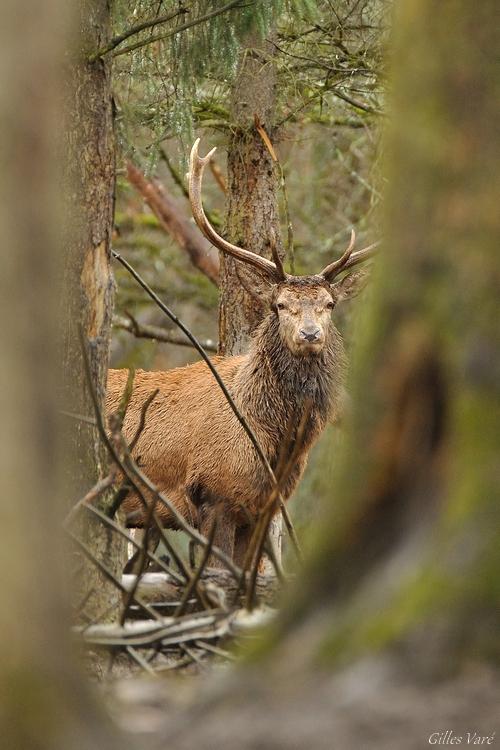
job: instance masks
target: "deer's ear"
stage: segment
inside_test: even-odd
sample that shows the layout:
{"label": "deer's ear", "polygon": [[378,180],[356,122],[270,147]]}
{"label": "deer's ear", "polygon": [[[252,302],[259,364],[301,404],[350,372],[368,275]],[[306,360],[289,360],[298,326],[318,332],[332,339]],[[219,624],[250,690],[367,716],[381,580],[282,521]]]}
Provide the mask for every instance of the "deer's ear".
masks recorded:
{"label": "deer's ear", "polygon": [[346,299],[353,298],[363,290],[367,282],[369,275],[367,271],[358,271],[345,276],[342,280],[330,286],[335,300],[340,302]]}
{"label": "deer's ear", "polygon": [[270,303],[275,285],[266,274],[259,272],[259,269],[251,268],[241,263],[235,263],[236,274],[241,285],[250,296],[259,304],[265,309]]}

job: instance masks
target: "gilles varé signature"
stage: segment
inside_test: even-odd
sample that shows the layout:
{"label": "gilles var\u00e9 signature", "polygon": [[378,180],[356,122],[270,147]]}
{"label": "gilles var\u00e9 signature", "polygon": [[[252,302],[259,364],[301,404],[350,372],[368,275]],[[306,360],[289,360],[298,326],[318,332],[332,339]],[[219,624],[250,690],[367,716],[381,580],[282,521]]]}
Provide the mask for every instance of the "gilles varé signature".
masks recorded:
{"label": "gilles var\u00e9 signature", "polygon": [[484,735],[477,732],[467,732],[461,735],[456,734],[453,730],[445,730],[431,733],[428,739],[429,744],[434,745],[458,745],[462,744],[475,745],[492,745],[495,739],[496,731],[490,734]]}

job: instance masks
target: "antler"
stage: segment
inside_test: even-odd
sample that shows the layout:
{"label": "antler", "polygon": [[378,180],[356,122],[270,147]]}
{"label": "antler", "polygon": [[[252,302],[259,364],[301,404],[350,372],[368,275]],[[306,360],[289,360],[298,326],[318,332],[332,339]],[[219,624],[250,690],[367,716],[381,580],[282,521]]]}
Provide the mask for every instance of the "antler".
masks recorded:
{"label": "antler", "polygon": [[351,237],[349,245],[340,258],[336,261],[330,264],[321,271],[319,275],[330,282],[343,271],[373,256],[375,249],[379,244],[379,241],[361,250],[354,253],[352,252],[354,247],[356,236],[354,230],[351,230]]}
{"label": "antler", "polygon": [[223,252],[239,260],[249,264],[261,271],[271,280],[276,283],[287,279],[281,263],[279,267],[271,261],[257,254],[234,245],[222,238],[209,223],[203,208],[201,196],[201,187],[204,169],[212,157],[216,149],[215,147],[204,157],[199,157],[198,150],[200,139],[198,138],[193,145],[190,157],[190,167],[188,175],[188,189],[193,216],[199,228],[207,239],[216,247]]}

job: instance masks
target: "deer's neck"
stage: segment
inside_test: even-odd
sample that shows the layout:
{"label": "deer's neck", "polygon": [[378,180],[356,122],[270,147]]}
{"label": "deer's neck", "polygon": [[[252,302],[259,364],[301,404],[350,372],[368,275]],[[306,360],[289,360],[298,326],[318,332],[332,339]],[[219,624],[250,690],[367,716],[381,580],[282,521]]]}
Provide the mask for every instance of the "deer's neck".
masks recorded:
{"label": "deer's neck", "polygon": [[332,326],[323,352],[302,356],[294,355],[282,341],[279,332],[277,318],[273,314],[264,320],[257,330],[248,353],[243,362],[236,379],[236,396],[248,419],[259,429],[275,437],[278,444],[291,424],[298,425],[306,408],[310,413],[311,431],[317,433],[323,428],[336,401],[342,380],[345,366],[345,357],[341,337],[337,330]]}

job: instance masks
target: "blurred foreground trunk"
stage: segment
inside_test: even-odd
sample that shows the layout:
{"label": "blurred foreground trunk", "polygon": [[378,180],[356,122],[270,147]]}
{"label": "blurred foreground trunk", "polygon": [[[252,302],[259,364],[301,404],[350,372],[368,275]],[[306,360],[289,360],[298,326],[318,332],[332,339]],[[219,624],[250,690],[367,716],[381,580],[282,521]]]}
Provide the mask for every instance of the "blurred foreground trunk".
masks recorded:
{"label": "blurred foreground trunk", "polygon": [[[409,0],[398,9],[393,56],[393,107],[387,146],[386,240],[376,273],[372,303],[361,322],[362,337],[353,366],[352,392],[354,411],[334,488],[334,501],[315,542],[306,579],[287,618],[289,626],[317,604],[334,606],[335,615],[318,649],[324,659],[342,659],[398,642],[412,642],[406,658],[414,654],[415,669],[427,666],[435,673],[458,667],[461,660],[499,654],[498,619],[500,547],[497,540],[500,527],[498,448],[500,441],[500,328],[498,324],[500,210],[500,181],[494,165],[499,160],[500,86],[492,51],[500,44],[500,29],[489,22],[493,1],[474,8],[467,2],[434,4],[427,0],[417,5]],[[327,444],[322,464],[317,467],[317,486],[326,499],[333,493]],[[414,652],[416,634],[423,639]]]}
{"label": "blurred foreground trunk", "polygon": [[49,0],[43,4],[43,12],[36,12],[30,0],[7,0],[3,3],[0,30],[0,121],[1,125],[0,214],[0,243],[4,251],[2,257],[0,308],[3,321],[0,378],[2,425],[0,437],[0,471],[2,482],[0,566],[2,570],[2,599],[0,610],[0,746],[6,750],[107,750],[114,747],[77,672],[68,643],[69,617],[62,599],[63,582],[59,535],[53,533],[60,526],[58,474],[58,408],[56,388],[60,367],[56,346],[60,238],[57,232],[61,217],[56,207],[61,195],[54,134],[60,126],[59,87],[63,62],[63,32],[67,24],[68,4],[63,0]]}

